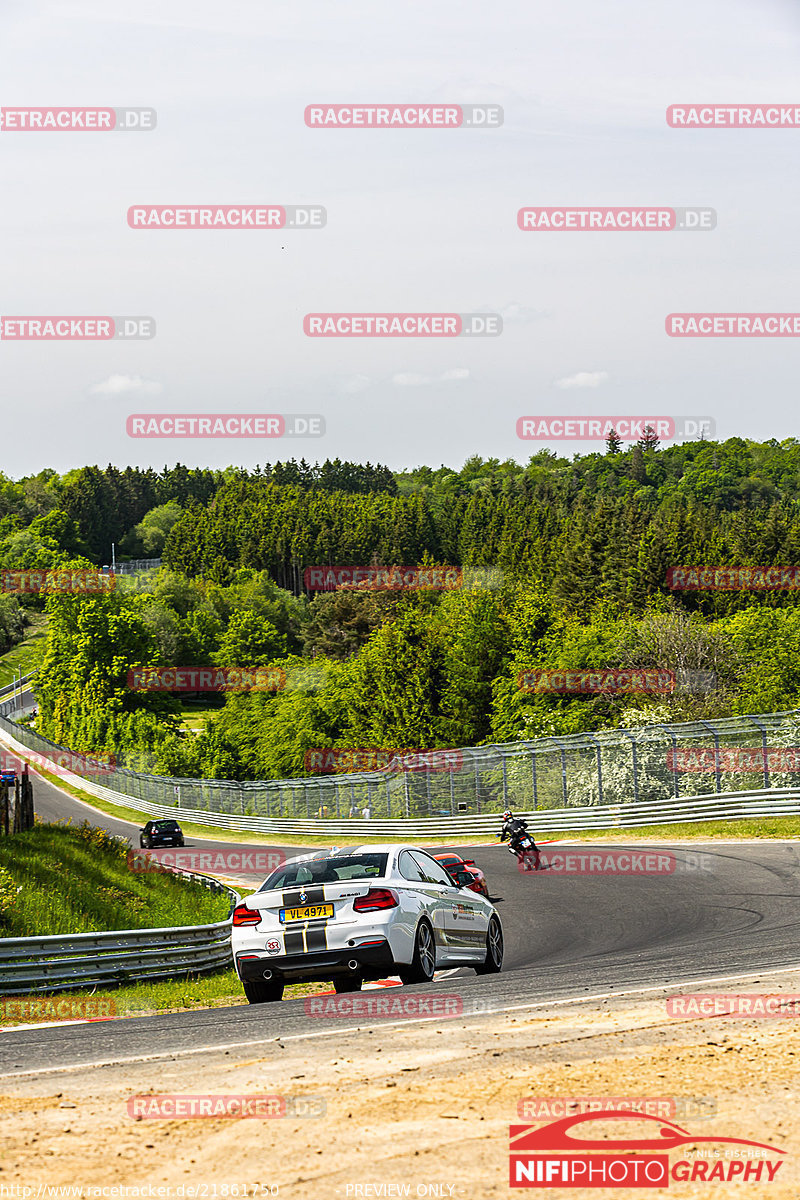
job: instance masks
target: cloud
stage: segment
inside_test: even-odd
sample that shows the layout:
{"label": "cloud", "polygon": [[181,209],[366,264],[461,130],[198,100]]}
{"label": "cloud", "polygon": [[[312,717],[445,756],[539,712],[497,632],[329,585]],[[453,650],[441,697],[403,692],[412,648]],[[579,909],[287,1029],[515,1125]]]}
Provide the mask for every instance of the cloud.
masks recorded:
{"label": "cloud", "polygon": [[444,382],[459,381],[469,378],[470,373],[467,368],[460,367],[447,369],[436,377],[415,373],[397,373],[391,377],[391,381],[395,386],[404,387],[414,387],[427,386],[436,382]]}
{"label": "cloud", "polygon": [[140,376],[118,375],[112,375],[107,379],[92,386],[89,390],[91,394],[114,396],[135,393],[146,395],[156,395],[162,391],[162,384],[155,381],[145,380]]}
{"label": "cloud", "polygon": [[486,307],[477,311],[498,312],[502,319],[504,324],[520,324],[542,319],[548,316],[549,312],[543,309],[536,309],[517,302],[512,302],[500,308],[490,309]]}
{"label": "cloud", "polygon": [[338,387],[338,392],[346,394],[356,394],[364,391],[371,385],[371,378],[362,374],[356,374],[341,381]]}
{"label": "cloud", "polygon": [[414,387],[427,385],[432,382],[431,377],[426,375],[411,373],[399,373],[392,376],[392,383],[397,386],[406,387]]}
{"label": "cloud", "polygon": [[561,389],[590,388],[595,388],[607,381],[609,377],[607,372],[601,371],[595,372],[579,372],[573,375],[562,378],[555,381],[555,386]]}

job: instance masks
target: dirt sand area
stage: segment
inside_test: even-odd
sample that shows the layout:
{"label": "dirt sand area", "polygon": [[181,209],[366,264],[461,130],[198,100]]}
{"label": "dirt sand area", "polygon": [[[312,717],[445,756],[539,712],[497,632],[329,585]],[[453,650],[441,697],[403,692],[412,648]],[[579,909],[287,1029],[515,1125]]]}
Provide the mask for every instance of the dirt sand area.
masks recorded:
{"label": "dirt sand area", "polygon": [[[599,1101],[638,1102],[653,1115],[669,1118],[696,1137],[747,1138],[776,1148],[766,1159],[781,1164],[770,1183],[760,1152],[694,1141],[670,1152],[670,1162],[707,1160],[697,1169],[707,1175],[718,1160],[728,1172],[734,1155],[744,1154],[735,1195],[793,1200],[800,1194],[800,1018],[679,1018],[667,1016],[667,991],[646,996],[375,1027],[347,1033],[354,1019],[342,1019],[342,1034],[276,1040],[247,1051],[219,1051],[0,1082],[0,1184],[26,1188],[1,1195],[37,1200],[59,1196],[147,1196],[205,1198],[279,1195],[290,1200],[387,1196],[482,1198],[524,1194],[509,1188],[509,1125],[539,1125]],[[155,1095],[269,1097],[267,1119],[159,1119],[129,1115],[135,1098]],[[728,1196],[732,1182],[670,1179],[669,1191],[683,1198]],[[789,973],[719,991],[800,993],[799,978]],[[642,1188],[550,1188],[553,1197],[642,1196]],[[615,1135],[632,1133],[635,1123],[620,1120],[603,1125]],[[152,1111],[154,1102],[140,1099],[138,1113]],[[84,1190],[48,1192],[43,1185]]]}

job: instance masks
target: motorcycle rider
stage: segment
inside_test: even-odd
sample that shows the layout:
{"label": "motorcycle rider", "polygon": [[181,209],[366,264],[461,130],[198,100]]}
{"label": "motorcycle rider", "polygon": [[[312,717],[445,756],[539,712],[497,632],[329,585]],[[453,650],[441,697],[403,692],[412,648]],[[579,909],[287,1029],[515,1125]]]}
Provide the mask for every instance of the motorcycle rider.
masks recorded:
{"label": "motorcycle rider", "polygon": [[529,838],[535,858],[534,869],[539,870],[540,852],[532,836],[528,831],[527,823],[521,818],[515,817],[511,810],[505,810],[503,814],[503,823],[499,836],[501,841],[509,840],[510,851],[516,855],[520,863],[525,862],[525,857],[520,848],[520,843],[524,835]]}

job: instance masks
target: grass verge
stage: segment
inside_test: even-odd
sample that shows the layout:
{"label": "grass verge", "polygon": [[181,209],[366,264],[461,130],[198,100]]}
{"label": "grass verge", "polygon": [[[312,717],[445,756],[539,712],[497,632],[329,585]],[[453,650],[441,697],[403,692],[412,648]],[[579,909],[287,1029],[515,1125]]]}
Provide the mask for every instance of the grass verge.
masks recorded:
{"label": "grass verge", "polygon": [[[210,975],[101,988],[96,990],[90,988],[54,993],[48,996],[36,995],[0,998],[0,1022],[4,1027],[42,1021],[96,1018],[130,1018],[165,1013],[237,1006],[248,1003],[233,968]],[[328,983],[290,984],[285,991],[286,999],[332,990]]]}
{"label": "grass verge", "polygon": [[26,675],[37,667],[45,647],[47,615],[36,610],[28,610],[29,621],[24,638],[16,646],[0,657],[0,688],[12,683],[15,672]]}
{"label": "grass verge", "polygon": [[114,930],[204,924],[226,919],[229,909],[229,897],[171,874],[135,872],[129,868],[125,843],[86,823],[77,828],[54,824],[38,824],[32,830],[0,839],[0,937],[25,937]]}
{"label": "grass verge", "polygon": [[542,835],[541,842],[553,838],[586,841],[606,841],[625,842],[642,838],[657,838],[661,840],[754,838],[775,839],[800,838],[800,815],[770,818],[749,818],[650,825],[635,829],[619,828],[604,830],[565,830]]}

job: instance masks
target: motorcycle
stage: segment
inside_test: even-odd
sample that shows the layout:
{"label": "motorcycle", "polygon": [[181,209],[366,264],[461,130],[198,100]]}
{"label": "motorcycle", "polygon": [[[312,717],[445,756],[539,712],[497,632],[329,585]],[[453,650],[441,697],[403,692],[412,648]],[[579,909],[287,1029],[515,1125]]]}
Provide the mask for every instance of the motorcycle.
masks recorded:
{"label": "motorcycle", "polygon": [[509,848],[517,857],[518,866],[521,871],[528,871],[539,870],[540,853],[527,833],[523,833]]}
{"label": "motorcycle", "polygon": [[540,853],[529,834],[522,832],[510,839],[508,849],[517,859],[519,871],[531,871],[540,869]]}

